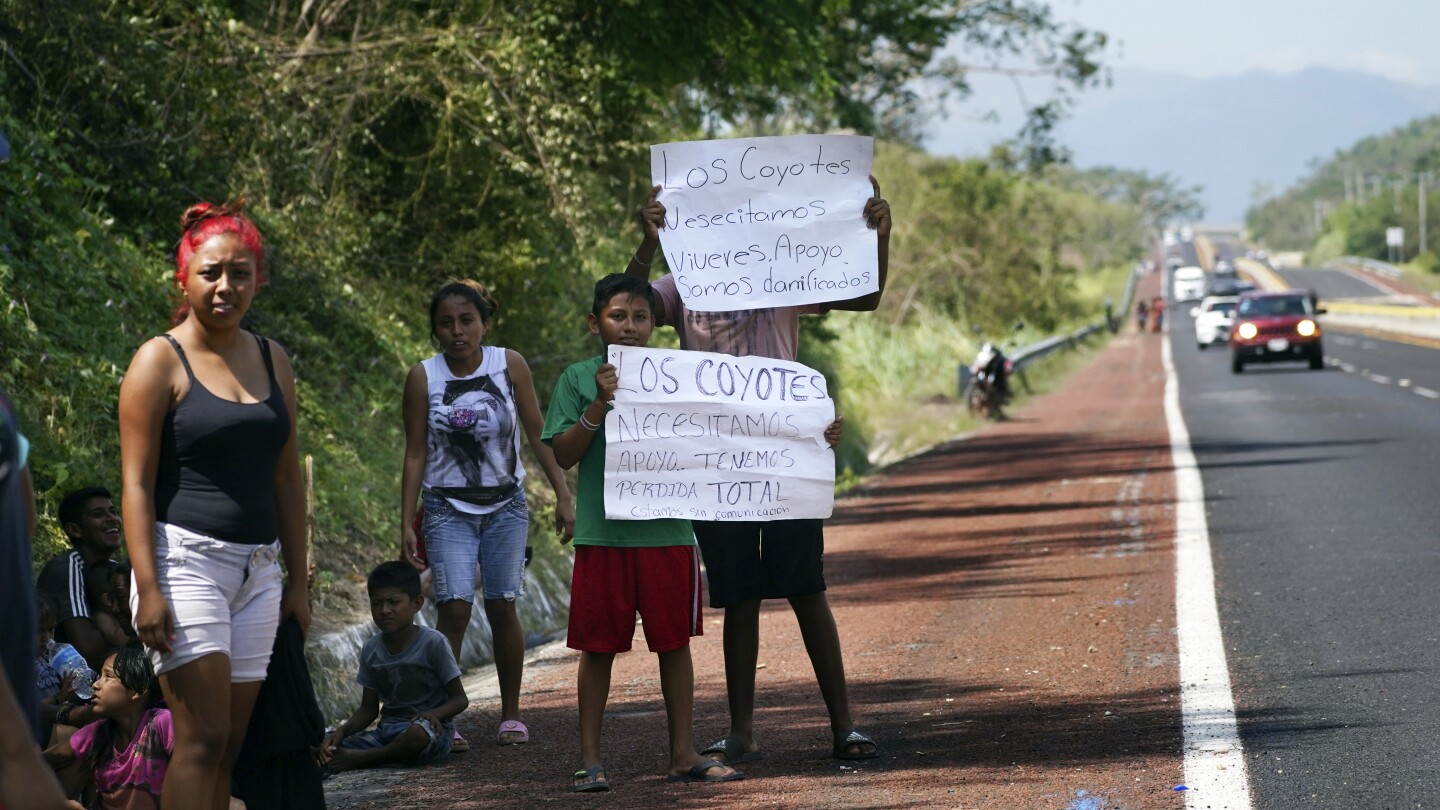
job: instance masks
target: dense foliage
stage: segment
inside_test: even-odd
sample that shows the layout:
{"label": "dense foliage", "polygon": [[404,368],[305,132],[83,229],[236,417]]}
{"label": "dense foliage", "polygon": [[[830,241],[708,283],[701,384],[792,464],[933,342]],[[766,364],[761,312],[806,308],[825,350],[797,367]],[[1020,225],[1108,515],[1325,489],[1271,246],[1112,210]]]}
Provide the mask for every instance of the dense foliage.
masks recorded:
{"label": "dense foliage", "polygon": [[[526,354],[543,398],[561,368],[594,349],[582,327],[591,279],[622,266],[637,236],[632,213],[647,188],[649,143],[711,135],[848,129],[906,142],[915,132],[926,82],[964,92],[964,66],[935,58],[939,45],[958,36],[976,53],[1024,59],[1078,88],[1094,82],[1103,36],[1058,25],[1042,3],[1024,0],[954,3],[935,0],[680,3],[450,0],[428,3],[275,0],[264,5],[220,0],[0,1],[0,124],[16,154],[0,167],[0,383],[13,393],[36,445],[34,470],[45,513],[79,482],[119,484],[114,402],[120,377],[137,343],[165,328],[173,302],[169,258],[179,212],[193,200],[246,196],[269,242],[272,284],[257,297],[254,327],[288,347],[299,375],[302,452],[315,454],[321,548],[362,545],[370,555],[389,551],[400,453],[399,390],[406,368],[428,352],[424,306],[429,290],[448,276],[474,276],[491,286],[502,304],[493,338]],[[902,328],[920,305],[988,327],[1022,316],[1047,327],[1078,316],[1075,274],[1139,254],[1143,213],[1123,202],[1104,202],[1016,167],[1044,151],[1052,107],[1039,111],[1015,162],[939,160],[900,146],[878,150],[877,170],[896,211],[892,286],[881,317]],[[843,367],[833,329],[819,323],[804,332],[806,359],[833,372]],[[866,428],[856,425],[848,463],[863,466]]]}
{"label": "dense foliage", "polygon": [[[1415,120],[1384,135],[1369,137],[1315,165],[1308,176],[1278,196],[1255,205],[1247,214],[1247,226],[1253,236],[1276,249],[1309,250],[1315,260],[1349,254],[1386,259],[1385,228],[1404,227],[1406,238],[1404,255],[1431,269],[1440,267],[1440,168],[1440,116]],[[1425,175],[1427,212],[1427,252],[1419,257],[1419,175]]]}

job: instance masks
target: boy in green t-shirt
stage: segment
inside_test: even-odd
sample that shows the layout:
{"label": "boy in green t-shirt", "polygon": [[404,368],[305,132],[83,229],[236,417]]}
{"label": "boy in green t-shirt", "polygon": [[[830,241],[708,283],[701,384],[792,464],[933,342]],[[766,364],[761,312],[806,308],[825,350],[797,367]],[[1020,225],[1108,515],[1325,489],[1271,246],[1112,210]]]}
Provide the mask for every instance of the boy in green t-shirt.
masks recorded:
{"label": "boy in green t-shirt", "polygon": [[602,354],[565,369],[550,402],[542,437],[563,469],[580,464],[574,543],[575,555],[567,645],[582,652],[577,674],[582,766],[573,776],[571,789],[582,793],[610,789],[600,755],[601,730],[614,654],[630,650],[638,611],[649,649],[657,654],[670,734],[670,765],[666,780],[684,782],[725,782],[743,778],[743,774],[715,760],[701,758],[692,743],[693,677],[689,638],[701,635],[701,588],[699,562],[690,520],[611,521],[605,518],[603,500],[605,437],[601,428],[619,379],[615,367],[605,362],[608,345],[645,346],[653,328],[654,293],[646,280],[615,273],[596,282],[593,310],[588,319],[590,331],[601,338]]}

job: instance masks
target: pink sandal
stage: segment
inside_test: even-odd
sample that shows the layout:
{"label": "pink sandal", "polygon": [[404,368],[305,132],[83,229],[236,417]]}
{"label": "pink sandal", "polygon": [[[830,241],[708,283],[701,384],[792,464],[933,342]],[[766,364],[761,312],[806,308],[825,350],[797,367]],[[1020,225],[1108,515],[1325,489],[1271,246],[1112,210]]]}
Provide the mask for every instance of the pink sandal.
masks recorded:
{"label": "pink sandal", "polygon": [[451,753],[463,753],[469,751],[469,743],[460,733],[456,727],[452,733]]}
{"label": "pink sandal", "polygon": [[[497,745],[512,745],[528,743],[529,739],[528,729],[525,724],[517,720],[508,720],[502,722],[499,727],[496,740]],[[504,734],[518,734],[520,738],[508,740],[504,739]]]}

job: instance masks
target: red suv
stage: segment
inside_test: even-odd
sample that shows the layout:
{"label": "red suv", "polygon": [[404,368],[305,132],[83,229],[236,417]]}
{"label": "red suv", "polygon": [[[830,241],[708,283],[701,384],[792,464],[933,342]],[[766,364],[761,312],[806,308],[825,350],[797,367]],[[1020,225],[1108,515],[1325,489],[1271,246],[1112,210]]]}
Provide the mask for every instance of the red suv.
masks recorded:
{"label": "red suv", "polygon": [[1241,373],[1246,363],[1308,360],[1311,369],[1323,369],[1322,332],[1316,316],[1324,313],[1325,309],[1317,309],[1309,293],[1296,291],[1274,292],[1255,291],[1240,295],[1230,335],[1233,373]]}

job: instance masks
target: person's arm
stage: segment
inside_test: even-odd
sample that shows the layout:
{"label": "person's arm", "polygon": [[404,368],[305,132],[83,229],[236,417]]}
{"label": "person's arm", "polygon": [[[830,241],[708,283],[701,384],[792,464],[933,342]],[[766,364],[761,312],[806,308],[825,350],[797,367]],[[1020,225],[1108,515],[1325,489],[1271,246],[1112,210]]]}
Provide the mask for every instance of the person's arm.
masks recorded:
{"label": "person's arm", "polygon": [[834,302],[824,305],[828,310],[865,311],[873,311],[878,308],[886,286],[888,273],[888,248],[891,229],[891,214],[888,202],[882,198],[878,181],[871,175],[870,180],[875,194],[866,203],[863,213],[868,227],[877,232],[877,264],[878,288],[875,292],[849,300]]}
{"label": "person's arm", "polygon": [[321,763],[328,763],[335,751],[346,737],[364,730],[370,726],[379,715],[379,697],[376,690],[366,686],[363,690],[361,704],[347,721],[328,735],[322,743],[318,756]]}
{"label": "person's arm", "polygon": [[31,734],[31,726],[14,696],[8,678],[0,677],[0,803],[10,810],[61,810],[65,808],[79,808],[78,804],[66,800],[51,768],[47,766],[48,757],[42,755]]}
{"label": "person's arm", "polygon": [[[108,646],[117,650],[136,640],[128,635],[118,620],[106,613],[97,613],[93,619],[97,630],[101,635]],[[99,667],[94,667],[98,673]]]}
{"label": "person's arm", "polygon": [[833,450],[838,444],[842,435],[844,416],[837,415],[832,423],[828,425],[824,432],[824,437],[829,447]]}
{"label": "person's arm", "polygon": [[279,539],[286,570],[286,582],[281,604],[281,621],[294,617],[299,625],[303,636],[308,633],[311,618],[308,589],[308,560],[307,556],[305,495],[298,454],[298,412],[293,368],[286,352],[279,344],[269,341],[276,380],[280,386],[290,416],[290,433],[277,461],[274,477],[274,488],[279,526]]}
{"label": "person's arm", "polygon": [[416,364],[407,375],[403,392],[402,409],[405,443],[402,467],[401,524],[401,558],[418,569],[426,568],[418,556],[418,544],[413,527],[426,462],[428,433],[428,382],[423,364]]}
{"label": "person's arm", "polygon": [[79,616],[61,621],[60,626],[66,639],[85,658],[91,669],[98,673],[102,667],[105,658],[119,646],[110,642],[94,620]]}
{"label": "person's arm", "polygon": [[[595,433],[602,429],[609,402],[613,401],[618,382],[616,367],[606,362],[600,366],[596,373],[597,395],[581,413],[579,418],[565,431],[552,436],[550,440],[556,461],[563,469],[570,469],[582,459],[593,441]],[[586,422],[600,427],[590,428],[584,426]]]}
{"label": "person's arm", "polygon": [[44,750],[42,756],[45,763],[54,771],[58,771],[71,765],[76,761],[77,757],[70,744],[68,739]]}
{"label": "person's arm", "polygon": [[[626,274],[648,281],[660,242],[659,231],[665,227],[665,206],[657,200],[662,187],[656,184],[652,189],[644,205],[638,212],[644,235],[641,242],[634,252],[625,270]],[[668,323],[663,302],[657,297],[654,315],[657,324]]]}
{"label": "person's arm", "polygon": [[416,714],[415,720],[426,719],[430,720],[434,726],[438,730],[442,724],[466,709],[469,703],[461,678],[457,676],[453,678],[444,685],[448,700],[434,709]]}
{"label": "person's arm", "polygon": [[574,502],[562,469],[557,463],[550,446],[541,441],[543,422],[540,412],[531,374],[526,361],[518,352],[507,350],[506,355],[508,371],[514,391],[516,409],[523,425],[528,443],[538,460],[556,495],[556,530],[562,544],[566,544],[574,537],[575,515]]}
{"label": "person's arm", "polygon": [[176,397],[173,379],[178,358],[164,339],[156,338],[141,346],[135,355],[122,381],[119,398],[119,418],[125,541],[138,601],[133,622],[140,640],[153,649],[168,653],[174,636],[174,620],[169,605],[158,585],[154,534],[156,526],[154,494],[163,424],[166,414]]}

